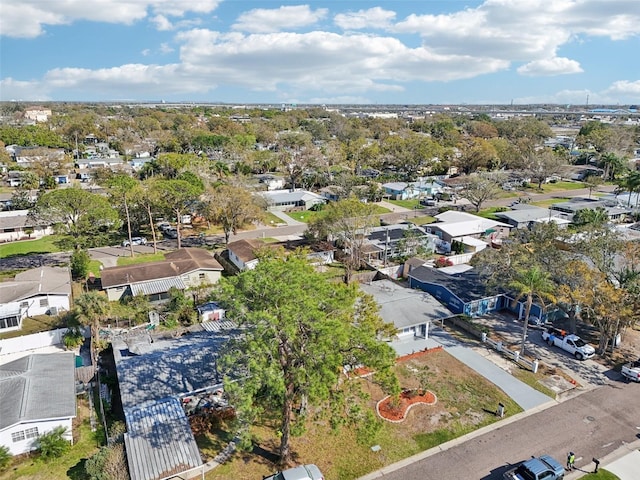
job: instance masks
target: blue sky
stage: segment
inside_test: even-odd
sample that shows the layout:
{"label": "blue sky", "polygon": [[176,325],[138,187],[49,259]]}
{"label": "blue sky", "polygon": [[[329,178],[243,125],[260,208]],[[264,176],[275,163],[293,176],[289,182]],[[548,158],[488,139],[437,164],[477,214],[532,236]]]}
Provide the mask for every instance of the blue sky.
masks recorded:
{"label": "blue sky", "polygon": [[179,101],[240,103],[389,104],[520,104],[533,103],[586,104],[628,105],[640,103],[640,0],[404,0],[386,1],[332,0],[303,2],[259,0],[2,0],[0,4],[0,101]]}

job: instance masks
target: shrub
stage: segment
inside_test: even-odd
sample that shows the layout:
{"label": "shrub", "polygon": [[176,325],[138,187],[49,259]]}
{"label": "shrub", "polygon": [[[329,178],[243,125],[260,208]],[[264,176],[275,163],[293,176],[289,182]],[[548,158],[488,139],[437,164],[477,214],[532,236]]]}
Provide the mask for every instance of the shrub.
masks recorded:
{"label": "shrub", "polygon": [[71,257],[71,270],[72,278],[75,280],[86,277],[88,273],[89,266],[91,259],[87,251],[85,250],[75,250]]}
{"label": "shrub", "polygon": [[51,431],[42,435],[38,439],[38,448],[43,459],[48,460],[60,457],[70,448],[70,444],[68,440],[64,438],[66,431],[65,427],[60,426],[55,428]]}
{"label": "shrub", "polygon": [[63,342],[65,346],[68,350],[72,350],[79,346],[83,343],[84,339],[81,330],[77,327],[72,327],[67,330],[63,337]]}
{"label": "shrub", "polygon": [[436,268],[440,268],[453,265],[453,262],[449,259],[445,257],[440,257],[435,260],[435,266]]}
{"label": "shrub", "polygon": [[0,472],[5,470],[9,465],[11,463],[12,457],[8,448],[8,447],[4,446],[0,446]]}

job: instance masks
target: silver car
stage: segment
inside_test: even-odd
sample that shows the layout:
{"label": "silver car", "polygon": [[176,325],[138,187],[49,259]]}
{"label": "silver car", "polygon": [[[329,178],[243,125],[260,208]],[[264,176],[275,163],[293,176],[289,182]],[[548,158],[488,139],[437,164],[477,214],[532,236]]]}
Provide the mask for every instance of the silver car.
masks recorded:
{"label": "silver car", "polygon": [[131,244],[135,246],[136,245],[146,245],[147,241],[146,238],[142,237],[134,237],[131,239],[131,243],[127,240],[123,241],[122,244],[123,247],[127,247]]}
{"label": "silver car", "polygon": [[313,464],[307,464],[282,471],[267,477],[263,480],[324,480],[324,478],[318,467]]}

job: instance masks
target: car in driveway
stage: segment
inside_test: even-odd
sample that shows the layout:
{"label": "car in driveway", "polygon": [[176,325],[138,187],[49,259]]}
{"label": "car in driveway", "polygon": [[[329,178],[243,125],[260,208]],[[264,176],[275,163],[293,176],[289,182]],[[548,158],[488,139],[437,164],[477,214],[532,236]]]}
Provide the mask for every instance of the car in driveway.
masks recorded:
{"label": "car in driveway", "polygon": [[146,238],[142,237],[132,237],[131,241],[130,243],[128,239],[123,241],[122,244],[123,247],[127,247],[131,245],[146,245],[147,241]]}
{"label": "car in driveway", "polygon": [[264,478],[264,480],[324,480],[324,478],[318,467],[312,464],[298,466],[293,468],[278,472],[270,476]]}

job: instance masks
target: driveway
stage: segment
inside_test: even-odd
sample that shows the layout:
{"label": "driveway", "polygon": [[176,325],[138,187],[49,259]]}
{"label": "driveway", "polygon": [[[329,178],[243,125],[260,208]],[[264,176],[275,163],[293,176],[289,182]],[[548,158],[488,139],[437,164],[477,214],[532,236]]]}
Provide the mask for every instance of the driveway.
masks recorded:
{"label": "driveway", "polygon": [[[551,368],[557,368],[561,370],[584,388],[592,388],[608,384],[612,380],[618,380],[621,375],[593,358],[580,361],[575,359],[572,355],[556,347],[550,347],[543,340],[541,334],[542,328],[529,326],[528,331],[526,349],[528,353],[532,355],[545,365]],[[498,312],[482,318],[474,319],[479,323],[489,327],[507,343],[513,345],[517,345],[521,343],[523,328],[523,322],[518,320],[513,314],[506,312]]]}

